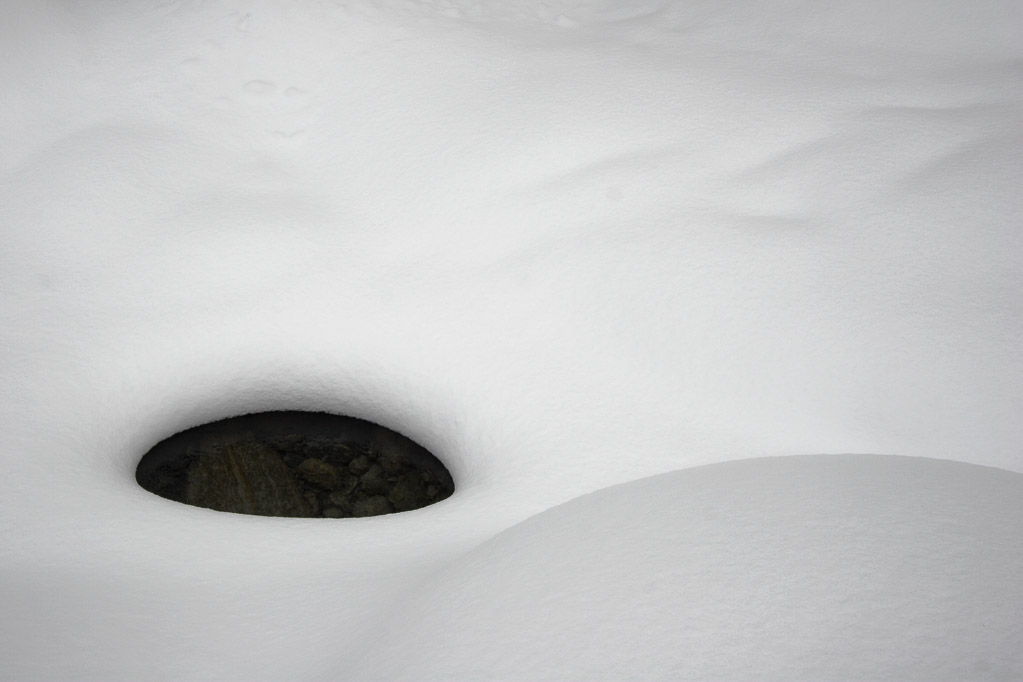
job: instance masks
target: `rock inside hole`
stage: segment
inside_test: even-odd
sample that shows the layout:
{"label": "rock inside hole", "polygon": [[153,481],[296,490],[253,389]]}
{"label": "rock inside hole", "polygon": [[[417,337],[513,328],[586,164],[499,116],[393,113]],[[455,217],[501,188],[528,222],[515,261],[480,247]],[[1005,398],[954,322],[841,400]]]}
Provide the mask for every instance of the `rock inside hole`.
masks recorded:
{"label": "rock inside hole", "polygon": [[373,516],[418,509],[440,501],[454,493],[452,476],[437,458],[413,441],[393,431],[364,420],[325,413],[280,411],[251,414],[217,421],[183,431],[157,444],[143,456],[136,470],[136,480],[144,489],[168,499],[213,510],[267,516],[344,518]]}

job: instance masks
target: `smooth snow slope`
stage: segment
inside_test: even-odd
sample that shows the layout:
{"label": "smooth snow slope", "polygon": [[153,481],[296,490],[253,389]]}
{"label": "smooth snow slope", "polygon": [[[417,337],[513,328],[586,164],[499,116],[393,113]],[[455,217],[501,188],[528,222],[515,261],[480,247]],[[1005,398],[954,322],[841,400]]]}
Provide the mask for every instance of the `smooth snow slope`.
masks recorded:
{"label": "smooth snow slope", "polygon": [[[1023,230],[1023,80],[1020,2],[761,2],[256,1],[102,3],[13,0],[3,4],[0,25],[0,319],[0,476],[0,674],[15,679],[289,679],[344,674],[367,644],[364,625],[402,630],[394,600],[496,533],[579,495],[638,478],[703,464],[772,455],[857,452],[948,459],[1023,472]],[[137,458],[159,439],[198,423],[261,409],[326,409],[370,419],[408,434],[445,460],[459,490],[441,505],[406,514],[344,522],[250,518],[175,505],[139,490],[132,477]]]}

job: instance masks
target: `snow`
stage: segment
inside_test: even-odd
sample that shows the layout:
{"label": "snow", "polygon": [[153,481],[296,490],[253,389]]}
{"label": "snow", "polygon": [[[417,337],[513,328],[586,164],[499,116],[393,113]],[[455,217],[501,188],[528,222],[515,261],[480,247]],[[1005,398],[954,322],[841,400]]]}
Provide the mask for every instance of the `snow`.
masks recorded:
{"label": "snow", "polygon": [[1018,579],[1023,557],[1023,476],[997,469],[923,458],[836,455],[749,459],[682,470],[607,488],[545,511],[485,542],[403,597],[390,612],[392,623],[366,650],[351,676],[355,679],[420,679],[423,669],[438,679],[621,680],[861,680],[1018,679],[1023,636],[1018,609],[1023,602],[1023,583]]}
{"label": "snow", "polygon": [[[1012,1],[891,3],[439,0],[80,3],[11,0],[0,23],[0,318],[0,476],[0,676],[13,679],[290,679],[459,676],[670,679],[1021,678],[1020,489],[1023,466],[1023,194],[1023,48],[1018,39],[1023,3]],[[405,433],[441,457],[455,476],[456,495],[424,510],[359,520],[270,519],[223,514],[172,503],[140,490],[132,476],[139,456],[168,434],[225,416],[268,409],[317,409],[366,418]],[[819,621],[791,607],[814,601]]]}

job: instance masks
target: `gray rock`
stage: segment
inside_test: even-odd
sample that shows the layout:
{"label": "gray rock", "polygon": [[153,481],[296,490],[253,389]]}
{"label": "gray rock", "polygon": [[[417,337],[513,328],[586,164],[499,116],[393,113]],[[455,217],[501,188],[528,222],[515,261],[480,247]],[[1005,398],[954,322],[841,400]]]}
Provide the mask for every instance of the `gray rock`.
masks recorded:
{"label": "gray rock", "polygon": [[359,479],[352,475],[342,472],[339,484],[332,490],[349,496],[359,485]]}
{"label": "gray rock", "polygon": [[373,464],[367,472],[361,477],[360,482],[363,491],[370,495],[386,495],[389,491],[389,485],[385,477],[382,467],[378,464]]}
{"label": "gray rock", "polygon": [[387,497],[396,511],[406,511],[418,508],[425,505],[428,501],[425,497],[425,490],[419,485],[409,476],[400,476],[391,488]]}
{"label": "gray rock", "polygon": [[186,502],[193,505],[223,511],[269,516],[301,517],[309,515],[309,507],[291,473],[274,450],[258,442],[243,442],[221,445],[212,451],[204,452],[189,468]]}
{"label": "gray rock", "polygon": [[359,476],[367,472],[371,467],[371,463],[368,457],[364,455],[360,455],[352,459],[348,466],[350,472],[354,475]]}
{"label": "gray rock", "polygon": [[322,516],[326,518],[342,518],[344,515],[341,509],[334,507],[327,507],[322,511]]}
{"label": "gray rock", "polygon": [[385,473],[392,475],[401,471],[402,467],[402,461],[399,456],[392,452],[382,452],[378,458],[378,462],[381,466]]}
{"label": "gray rock", "polygon": [[318,497],[316,493],[310,490],[303,492],[303,496],[308,506],[310,516],[318,516],[319,514],[321,505]]}
{"label": "gray rock", "polygon": [[296,473],[303,479],[313,484],[326,489],[332,489],[338,486],[341,482],[341,474],[332,466],[319,459],[313,458],[309,458],[302,461],[296,469]]}
{"label": "gray rock", "polygon": [[330,492],[329,497],[329,502],[335,506],[341,507],[352,504],[351,490],[346,491],[340,490]]}
{"label": "gray rock", "polygon": [[378,495],[356,501],[353,510],[353,515],[357,517],[366,517],[390,513],[394,510],[391,505],[385,497]]}

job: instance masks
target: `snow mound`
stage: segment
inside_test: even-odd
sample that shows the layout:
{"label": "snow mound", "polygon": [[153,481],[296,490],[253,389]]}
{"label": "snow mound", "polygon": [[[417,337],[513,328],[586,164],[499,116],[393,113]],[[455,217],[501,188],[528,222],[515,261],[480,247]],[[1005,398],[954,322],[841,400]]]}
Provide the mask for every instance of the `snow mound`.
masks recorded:
{"label": "snow mound", "polygon": [[348,679],[713,680],[908,680],[1023,679],[1023,475],[993,468],[933,459],[842,455],[750,459],[678,471],[604,489],[543,512],[478,547],[402,601],[401,625],[381,634]]}

